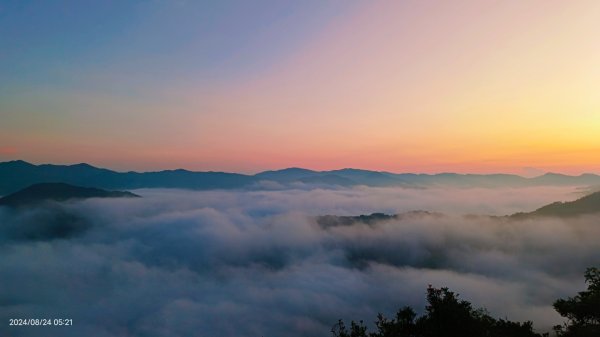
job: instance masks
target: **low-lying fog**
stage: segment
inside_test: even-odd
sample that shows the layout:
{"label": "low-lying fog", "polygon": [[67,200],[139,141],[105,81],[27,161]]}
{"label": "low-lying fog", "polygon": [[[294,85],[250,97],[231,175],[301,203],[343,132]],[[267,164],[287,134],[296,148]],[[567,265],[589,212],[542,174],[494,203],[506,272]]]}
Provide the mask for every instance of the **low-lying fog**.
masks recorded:
{"label": "low-lying fog", "polygon": [[[16,336],[62,335],[71,336],[326,336],[337,319],[373,321],[378,311],[390,316],[399,308],[409,304],[419,312],[423,310],[427,285],[446,286],[477,306],[485,306],[494,316],[515,320],[533,320],[537,330],[546,331],[563,320],[552,308],[553,301],[584,289],[583,274],[585,268],[600,263],[600,215],[567,220],[550,218],[509,221],[483,217],[466,217],[462,214],[502,215],[531,210],[555,201],[576,199],[581,193],[576,187],[503,189],[412,189],[363,187],[333,190],[222,191],[134,190],[142,199],[92,199],[19,212],[0,207],[0,335]],[[321,228],[312,217],[318,215],[357,215],[377,212],[398,213],[413,210],[439,211],[447,215],[419,215],[369,226],[362,224]],[[22,237],[12,232],[42,228],[58,210],[74,215],[82,229],[66,238]],[[73,318],[73,327],[8,327],[8,318]]]}

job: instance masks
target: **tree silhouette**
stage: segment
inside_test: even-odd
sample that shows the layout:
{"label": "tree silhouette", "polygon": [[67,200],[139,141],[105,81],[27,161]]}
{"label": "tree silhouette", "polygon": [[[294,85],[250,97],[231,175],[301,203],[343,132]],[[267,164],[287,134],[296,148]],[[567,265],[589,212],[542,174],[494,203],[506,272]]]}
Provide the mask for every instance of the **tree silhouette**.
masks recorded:
{"label": "tree silhouette", "polygon": [[554,303],[554,307],[561,316],[568,318],[569,321],[563,326],[555,326],[554,328],[558,336],[573,337],[596,337],[600,336],[600,270],[597,268],[588,268],[585,273],[585,279],[588,286],[587,290],[580,292],[574,297],[566,299],[559,299]]}
{"label": "tree silhouette", "polygon": [[533,332],[532,323],[528,321],[523,323],[493,318],[483,309],[474,309],[471,303],[464,300],[460,300],[458,295],[446,288],[436,288],[429,286],[427,290],[427,300],[426,313],[418,318],[412,307],[404,307],[397,312],[395,318],[391,319],[386,318],[383,314],[379,314],[375,323],[377,331],[369,333],[363,321],[356,322],[352,321],[349,331],[345,326],[343,321],[339,320],[331,331],[334,337],[540,337],[540,335]]}
{"label": "tree silhouette", "polygon": [[[429,286],[427,290],[427,302],[425,313],[419,317],[411,307],[405,307],[399,310],[393,319],[389,319],[380,313],[375,321],[376,331],[370,333],[362,320],[358,322],[352,321],[348,330],[341,319],[335,324],[331,331],[334,337],[548,337],[548,332],[541,335],[534,332],[532,321],[516,322],[503,319],[496,319],[490,316],[486,310],[482,308],[475,309],[470,302],[459,299],[459,295],[446,288],[436,288]],[[554,302],[554,307],[560,315],[569,319],[564,325],[558,325],[553,328],[558,337],[600,337],[600,268],[593,267],[587,269],[584,275],[587,286],[587,290],[579,292],[576,296],[565,299],[559,299]]]}
{"label": "tree silhouette", "polygon": [[366,326],[364,325],[362,320],[357,323],[354,321],[351,322],[351,326],[350,331],[347,330],[343,321],[338,319],[338,323],[333,326],[331,331],[334,336],[341,337],[368,337],[367,330]]}
{"label": "tree silhouette", "polygon": [[396,315],[395,319],[389,320],[380,313],[377,318],[376,325],[378,329],[378,334],[374,334],[377,336],[401,336],[412,337],[417,336],[416,314],[412,308],[407,306],[399,310]]}

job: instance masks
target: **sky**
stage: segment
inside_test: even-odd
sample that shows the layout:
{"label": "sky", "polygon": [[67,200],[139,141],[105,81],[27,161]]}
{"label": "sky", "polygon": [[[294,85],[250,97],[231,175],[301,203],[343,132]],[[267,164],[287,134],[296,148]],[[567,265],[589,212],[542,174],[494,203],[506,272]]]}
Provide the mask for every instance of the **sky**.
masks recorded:
{"label": "sky", "polygon": [[551,171],[575,174],[600,171],[600,2],[593,0],[569,1],[549,0],[511,1],[476,0],[438,1],[360,1],[356,0],[256,1],[14,1],[0,0],[0,161],[21,159],[36,163],[86,163],[121,170],[154,170],[172,168],[229,171],[248,173],[295,166],[321,170],[349,167],[397,172],[528,173]]}

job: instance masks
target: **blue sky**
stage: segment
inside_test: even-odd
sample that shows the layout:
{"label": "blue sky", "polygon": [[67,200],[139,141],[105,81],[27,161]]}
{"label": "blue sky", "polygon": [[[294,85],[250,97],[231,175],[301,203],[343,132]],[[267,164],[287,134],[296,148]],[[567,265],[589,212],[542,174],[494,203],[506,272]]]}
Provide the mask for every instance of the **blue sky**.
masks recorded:
{"label": "blue sky", "polygon": [[[351,3],[338,1],[237,1],[0,1],[0,43],[3,47],[0,56],[1,86],[6,89],[23,86],[86,87],[96,90],[126,89],[128,82],[134,87],[139,85],[160,86],[160,81],[187,80],[222,81],[254,73],[265,67],[275,60],[293,52],[301,42],[317,32],[334,16],[342,12]],[[111,73],[119,81],[110,81]],[[105,82],[94,77],[105,77]]]}

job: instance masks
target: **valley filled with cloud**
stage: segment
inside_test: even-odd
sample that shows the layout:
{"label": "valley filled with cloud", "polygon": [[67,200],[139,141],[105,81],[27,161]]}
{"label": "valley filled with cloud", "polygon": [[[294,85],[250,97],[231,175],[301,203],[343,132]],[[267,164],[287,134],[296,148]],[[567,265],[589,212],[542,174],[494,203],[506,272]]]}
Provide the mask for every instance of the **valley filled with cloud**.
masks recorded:
{"label": "valley filled with cloud", "polygon": [[[24,209],[0,208],[0,268],[2,275],[0,318],[73,318],[72,327],[11,327],[10,336],[35,336],[41,333],[65,336],[193,336],[328,336],[332,325],[339,320],[374,318],[379,311],[389,316],[407,304],[419,311],[424,310],[426,286],[448,287],[476,305],[486,307],[493,316],[517,320],[532,320],[537,331],[547,331],[564,320],[551,308],[554,300],[571,295],[584,288],[583,270],[600,262],[599,215],[563,218],[551,217],[510,218],[502,216],[532,210],[555,201],[577,200],[583,191],[573,186],[505,188],[430,188],[414,189],[357,186],[352,188],[192,191],[172,189],[147,189],[133,190],[143,198],[119,199],[92,199],[44,204]],[[325,226],[317,220],[320,215],[353,216],[377,212],[401,216],[371,223],[357,222]],[[70,226],[57,229],[52,221]],[[0,332],[7,335],[7,325],[0,326]]]}

